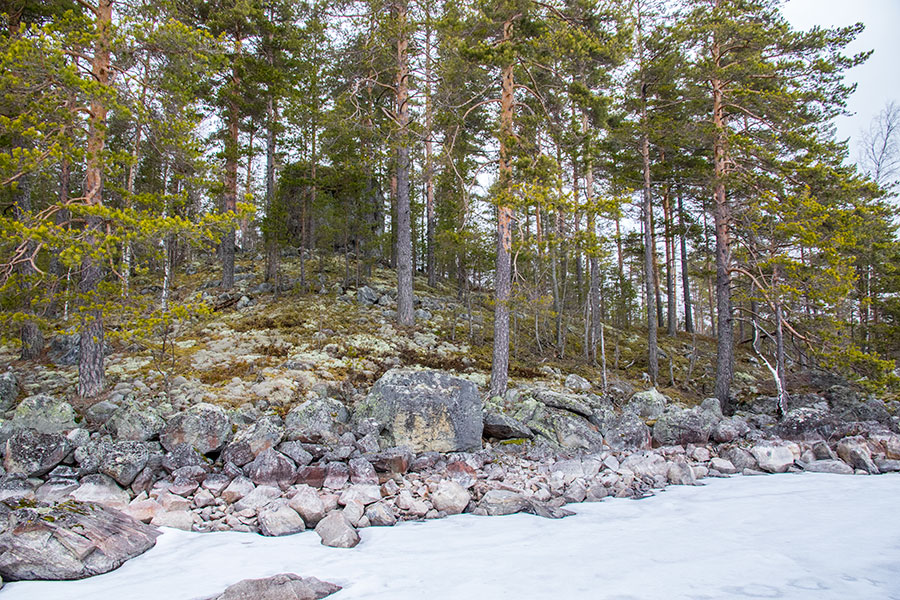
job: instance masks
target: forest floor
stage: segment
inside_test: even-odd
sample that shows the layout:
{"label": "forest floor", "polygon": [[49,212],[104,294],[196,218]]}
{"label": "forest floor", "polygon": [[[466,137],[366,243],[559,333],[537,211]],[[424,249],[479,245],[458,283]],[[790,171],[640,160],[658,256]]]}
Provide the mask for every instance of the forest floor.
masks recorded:
{"label": "forest floor", "polygon": [[[244,257],[238,260],[235,290],[220,295],[214,275],[219,267],[213,263],[195,264],[176,280],[171,294],[175,302],[192,302],[201,297],[214,310],[175,322],[168,336],[143,332],[129,324],[109,328],[107,374],[112,397],[119,382],[138,382],[137,396],[152,395],[178,409],[201,400],[234,408],[248,401],[263,410],[285,411],[292,405],[325,392],[351,402],[359,398],[388,368],[416,366],[450,371],[474,382],[482,391],[487,389],[491,363],[492,313],[489,294],[477,291],[463,302],[449,285],[428,288],[424,277],[416,277],[417,320],[412,329],[396,326],[396,284],[393,270],[377,269],[363,282],[349,281],[343,261],[314,258],[305,262],[311,289],[301,289],[299,258],[285,258],[282,269],[283,291],[277,295],[263,280],[261,260]],[[566,348],[562,358],[552,343],[555,338],[553,314],[544,312],[538,323],[542,344],[536,341],[534,309],[513,309],[510,370],[510,387],[528,383],[559,384],[570,374],[578,374],[601,389],[604,374],[602,364],[592,364],[583,357],[583,321],[567,318]],[[715,341],[711,337],[681,333],[673,337],[660,334],[660,392],[689,406],[712,394],[715,370]],[[606,379],[615,396],[626,398],[635,390],[648,389],[646,335],[640,330],[605,326]],[[73,351],[58,339],[38,365],[28,364],[23,393],[48,393],[71,397],[78,369],[71,359]],[[775,394],[771,376],[746,341],[738,346],[734,388],[739,402]],[[791,381],[794,392],[821,391],[822,386],[806,376]],[[16,364],[16,347],[0,347],[0,361]],[[151,299],[158,289],[142,289],[139,277],[133,286]],[[359,299],[369,293],[368,302]]]}

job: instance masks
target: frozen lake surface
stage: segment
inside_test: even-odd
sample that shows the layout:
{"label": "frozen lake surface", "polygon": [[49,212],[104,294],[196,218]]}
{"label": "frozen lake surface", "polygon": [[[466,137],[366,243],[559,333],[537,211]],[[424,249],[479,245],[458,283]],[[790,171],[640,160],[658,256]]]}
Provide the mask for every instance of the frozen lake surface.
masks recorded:
{"label": "frozen lake surface", "polygon": [[239,580],[292,572],[343,585],[335,600],[521,599],[525,598],[615,600],[773,598],[821,600],[900,600],[900,476],[851,476],[804,474],[706,480],[703,487],[671,487],[643,501],[608,499],[601,503],[568,506],[578,514],[561,520],[548,520],[528,515],[500,517],[456,516],[440,520],[361,530],[362,544],[351,550],[322,547],[314,531],[276,539],[243,533],[192,533],[168,529],[152,550],[108,574],[77,582],[25,582],[8,584],[0,593],[1,600],[190,600],[212,596]]}

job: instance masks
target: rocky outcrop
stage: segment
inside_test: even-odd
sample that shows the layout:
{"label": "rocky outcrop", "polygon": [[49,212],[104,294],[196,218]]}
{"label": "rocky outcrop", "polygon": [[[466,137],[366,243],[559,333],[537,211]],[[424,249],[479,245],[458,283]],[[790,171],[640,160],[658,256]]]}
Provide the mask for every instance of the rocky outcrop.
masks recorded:
{"label": "rocky outcrop", "polygon": [[56,504],[28,503],[0,503],[0,574],[6,581],[79,579],[107,572],[117,568],[127,560],[143,553],[154,545],[159,531],[117,511],[95,504],[68,501]]}
{"label": "rocky outcrop", "polygon": [[406,446],[417,452],[432,451],[445,452],[462,451],[480,448],[483,428],[482,417],[482,404],[477,388],[469,381],[437,371],[419,371],[404,369],[393,369],[381,377],[374,385],[356,415],[356,419],[372,418],[382,426],[381,434],[388,446]]}
{"label": "rocky outcrop", "polygon": [[321,581],[312,577],[304,578],[294,574],[288,573],[260,579],[251,579],[245,580],[228,587],[222,594],[210,598],[207,600],[319,600],[340,591],[341,587],[331,583]]}

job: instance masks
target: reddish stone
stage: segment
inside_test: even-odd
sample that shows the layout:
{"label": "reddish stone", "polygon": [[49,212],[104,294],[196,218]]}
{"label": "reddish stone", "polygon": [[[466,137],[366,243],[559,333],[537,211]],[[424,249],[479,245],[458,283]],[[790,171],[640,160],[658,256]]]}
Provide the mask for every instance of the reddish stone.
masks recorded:
{"label": "reddish stone", "polygon": [[324,467],[320,466],[306,466],[298,468],[296,483],[299,484],[305,484],[313,487],[320,488],[323,486],[326,476],[326,471]]}

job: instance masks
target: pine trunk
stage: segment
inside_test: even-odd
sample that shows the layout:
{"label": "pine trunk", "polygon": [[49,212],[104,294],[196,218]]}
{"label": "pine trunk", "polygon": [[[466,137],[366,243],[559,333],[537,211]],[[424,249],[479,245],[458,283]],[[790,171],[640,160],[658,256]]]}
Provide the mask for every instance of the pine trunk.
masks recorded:
{"label": "pine trunk", "polygon": [[[81,318],[78,395],[85,398],[94,398],[105,388],[104,345],[104,332],[102,314],[99,309],[83,307]],[[85,201],[88,205],[103,206],[102,192],[104,164],[103,155],[106,139],[106,124],[107,108],[103,98],[98,95],[91,99],[85,175]],[[112,22],[112,0],[98,0],[95,14],[97,35],[92,63],[92,77],[103,88],[109,84],[110,64],[110,42]],[[103,277],[100,261],[88,253],[82,261],[79,290],[88,306],[95,301],[94,296]],[[99,218],[89,217],[86,224],[86,241],[89,246],[96,246],[97,240],[95,236],[101,225]]]}
{"label": "pine trunk", "polygon": [[[508,197],[503,197],[498,206],[497,255],[495,273],[494,333],[490,390],[491,396],[501,396],[505,394],[508,382],[509,352],[509,305],[511,290],[511,232],[512,210],[508,205]],[[503,66],[501,77],[501,98],[499,140],[500,149],[499,170],[500,193],[509,196],[512,192],[512,173],[510,161],[510,145],[513,134],[514,87],[513,63]],[[503,41],[508,42],[512,36],[513,25],[510,19],[503,24]]]}
{"label": "pine trunk", "polygon": [[398,288],[397,311],[399,324],[405,326],[414,325],[412,243],[409,177],[410,164],[409,153],[409,132],[408,81],[409,69],[407,53],[408,43],[406,28],[407,4],[406,0],[398,2],[397,17],[399,32],[397,43],[397,63],[398,69],[396,102],[397,106],[398,138],[396,157],[397,179],[397,262]]}
{"label": "pine trunk", "polygon": [[722,406],[730,411],[731,405],[730,390],[734,374],[734,363],[733,317],[731,295],[730,258],[730,225],[731,213],[724,182],[727,166],[727,153],[725,135],[723,82],[713,79],[713,117],[717,135],[714,145],[714,161],[716,181],[715,185],[714,208],[716,284],[717,332],[717,355],[715,393]]}
{"label": "pine trunk", "polygon": [[691,299],[689,278],[688,273],[689,269],[687,257],[687,243],[686,245],[687,232],[684,221],[683,200],[679,194],[678,201],[679,225],[681,230],[680,241],[681,264],[684,303],[685,325],[685,330],[688,334],[694,332],[692,304]]}

